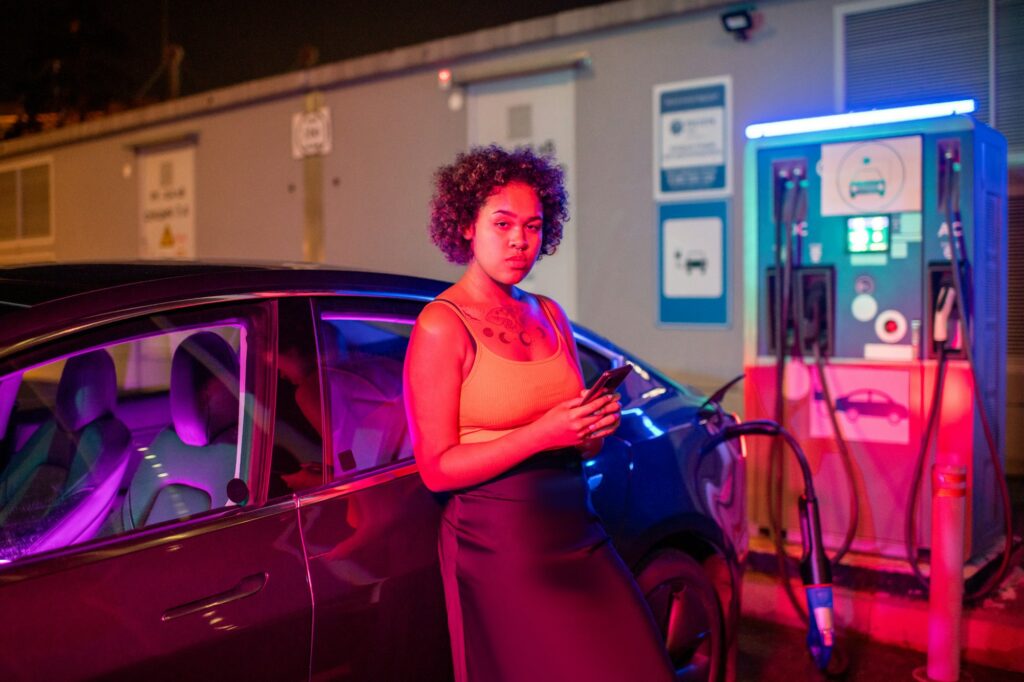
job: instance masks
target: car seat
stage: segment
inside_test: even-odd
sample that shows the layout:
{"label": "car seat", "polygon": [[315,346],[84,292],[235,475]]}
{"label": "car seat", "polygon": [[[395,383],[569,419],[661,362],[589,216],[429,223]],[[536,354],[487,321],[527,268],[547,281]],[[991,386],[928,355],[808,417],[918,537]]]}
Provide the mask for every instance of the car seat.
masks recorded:
{"label": "car seat", "polygon": [[204,331],[190,335],[175,350],[172,361],[170,384],[171,425],[156,435],[131,483],[126,501],[126,527],[141,527],[225,506],[228,502],[227,483],[235,477],[239,402],[239,363],[235,352],[223,338],[212,332]]}
{"label": "car seat", "polygon": [[17,556],[57,548],[93,537],[106,518],[116,498],[129,462],[130,431],[113,413],[117,397],[116,370],[111,356],[104,350],[95,350],[67,359],[61,375],[52,417],[41,424],[12,458],[0,482],[0,524],[4,529],[6,554]]}
{"label": "car seat", "polygon": [[332,447],[335,478],[389,463],[411,454],[411,443],[408,434],[402,394],[402,365],[390,358],[368,354],[354,353],[336,366],[328,368],[326,373],[327,383],[330,390]]}

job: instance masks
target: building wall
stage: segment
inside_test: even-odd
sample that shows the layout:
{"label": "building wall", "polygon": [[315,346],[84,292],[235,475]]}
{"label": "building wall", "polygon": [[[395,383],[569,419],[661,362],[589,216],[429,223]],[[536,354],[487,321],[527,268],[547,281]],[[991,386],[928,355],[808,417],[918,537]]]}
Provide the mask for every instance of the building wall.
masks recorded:
{"label": "building wall", "polygon": [[[433,170],[467,145],[467,112],[448,107],[448,95],[437,88],[437,68],[500,66],[528,56],[589,52],[592,65],[576,79],[576,214],[567,229],[578,229],[578,320],[643,357],[672,376],[709,391],[742,371],[743,128],[749,123],[834,112],[835,99],[833,10],[843,0],[776,0],[757,4],[765,23],[747,42],[739,42],[722,31],[718,14],[728,3],[699,0],[632,0],[569,13],[255,82],[124,114],[0,146],[0,162],[35,155],[53,158],[56,241],[52,249],[24,254],[0,253],[0,260],[134,258],[138,252],[138,202],[134,146],[185,135],[196,136],[197,255],[206,259],[302,260],[307,219],[304,161],[291,159],[291,115],[303,111],[306,93],[319,90],[333,117],[333,151],[323,159],[319,177],[326,263],[454,280],[460,274],[430,244],[426,228]],[[658,326],[657,227],[652,184],[652,89],[656,84],[723,75],[733,77],[732,197],[729,201],[731,326],[725,330]],[[726,406],[739,411],[741,391],[734,391]],[[1024,470],[1024,463],[1014,461],[1009,468]]]}
{"label": "building wall", "polygon": [[292,160],[290,133],[292,112],[302,111],[302,98],[294,97],[197,119],[184,130],[196,129],[199,137],[196,159],[196,187],[197,253],[200,258],[217,259],[262,259],[296,261],[302,260],[303,192],[303,175],[301,161]]}
{"label": "building wall", "polygon": [[57,259],[64,260],[115,258],[130,258],[135,256],[134,239],[137,220],[138,190],[133,177],[124,178],[125,166],[133,167],[134,151],[123,144],[112,144],[112,140],[95,140],[54,150],[46,155],[53,159],[53,177],[52,200],[54,207],[54,251]]}
{"label": "building wall", "polygon": [[[449,62],[453,67],[497,65],[532,55],[590,52],[592,67],[577,74],[577,177],[576,216],[567,229],[579,226],[579,321],[640,355],[675,377],[709,391],[742,371],[742,189],[743,129],[750,122],[830,112],[833,106],[833,0],[781,0],[760,5],[766,25],[743,43],[722,31],[718,9],[712,8],[489,52],[484,50]],[[79,143],[62,143],[46,152],[54,158],[57,236],[57,258],[130,258],[136,256],[138,198],[135,177],[124,178],[124,166],[134,164],[133,146],[189,134],[197,136],[196,167],[197,254],[201,258],[301,260],[304,229],[304,162],[291,159],[291,115],[304,110],[304,92],[300,90],[156,124],[148,124]],[[325,262],[350,267],[455,279],[459,273],[430,244],[426,228],[433,170],[467,145],[467,109],[453,111],[437,85],[436,61],[403,70],[349,81],[321,89],[333,120],[333,149],[321,165]],[[724,329],[673,328],[658,326],[657,229],[652,183],[652,88],[659,83],[722,75],[733,77],[732,182],[729,283],[731,327]],[[646,5],[628,2],[582,12],[583,18]],[[739,408],[738,391],[731,406]]]}
{"label": "building wall", "polygon": [[446,95],[438,90],[436,69],[431,68],[387,79],[370,81],[326,92],[325,103],[332,109],[334,149],[324,162],[324,189],[325,256],[328,262],[354,268],[414,274],[451,280],[458,277],[459,270],[447,264],[430,242],[427,227],[433,169],[451,160],[466,144],[466,112],[450,112]]}

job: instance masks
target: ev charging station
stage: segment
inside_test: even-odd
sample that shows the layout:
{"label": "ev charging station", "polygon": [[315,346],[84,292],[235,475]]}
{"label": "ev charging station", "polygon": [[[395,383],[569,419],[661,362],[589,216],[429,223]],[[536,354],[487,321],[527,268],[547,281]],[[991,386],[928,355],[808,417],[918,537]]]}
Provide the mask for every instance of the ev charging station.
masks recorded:
{"label": "ev charging station", "polygon": [[[1003,531],[997,476],[988,445],[994,439],[1000,464],[1005,463],[1007,147],[1002,135],[969,116],[972,100],[755,125],[747,128],[744,255],[745,327],[745,419],[776,419],[799,440],[809,458],[819,498],[824,543],[828,547],[903,558],[908,547],[931,549],[932,460],[940,497],[963,498],[965,559],[978,558],[997,550]],[[800,537],[797,499],[803,486],[799,475],[768,438],[749,441],[750,513],[755,532],[777,525],[790,538]]]}

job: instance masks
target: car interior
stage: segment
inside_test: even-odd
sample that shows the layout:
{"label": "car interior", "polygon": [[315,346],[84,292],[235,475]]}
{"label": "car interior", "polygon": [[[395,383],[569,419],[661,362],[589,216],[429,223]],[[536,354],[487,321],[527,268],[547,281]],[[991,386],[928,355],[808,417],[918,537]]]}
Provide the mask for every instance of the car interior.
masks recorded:
{"label": "car interior", "polygon": [[176,332],[97,348],[0,378],[0,562],[219,508],[228,505],[227,482],[244,475],[237,447],[240,385],[239,354],[226,337],[241,345],[237,327],[221,327]]}
{"label": "car interior", "polygon": [[228,505],[226,482],[236,477],[239,401],[239,363],[235,352],[221,336],[209,331],[202,331],[191,335],[177,347],[173,355],[169,395],[172,422],[153,439],[136,474],[132,477],[122,510],[125,528],[134,528],[191,515]]}
{"label": "car interior", "polygon": [[327,317],[322,328],[323,346],[330,348],[324,352],[324,374],[330,401],[331,430],[334,479],[344,478],[356,473],[412,457],[412,446],[407,427],[402,390],[402,374],[404,358],[412,321],[403,322]]}
{"label": "car interior", "polygon": [[0,525],[3,529],[4,554],[34,553],[62,546],[93,536],[102,524],[115,499],[128,464],[127,452],[130,436],[128,429],[114,414],[117,390],[114,362],[105,350],[96,350],[67,359],[61,374],[53,412],[12,455],[0,478]]}

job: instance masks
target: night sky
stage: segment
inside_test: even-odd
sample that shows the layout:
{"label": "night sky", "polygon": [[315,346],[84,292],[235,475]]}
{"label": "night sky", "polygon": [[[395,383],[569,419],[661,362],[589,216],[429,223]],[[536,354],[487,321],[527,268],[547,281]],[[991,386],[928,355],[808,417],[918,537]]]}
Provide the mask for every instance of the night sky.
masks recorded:
{"label": "night sky", "polygon": [[[321,64],[583,6],[601,4],[609,0],[518,0],[508,3],[477,0],[430,2],[407,0],[232,0],[0,0],[0,104],[10,106],[33,96],[43,110],[53,110],[55,101],[71,99],[86,107],[98,107],[110,99],[131,102],[160,64],[163,17],[166,11],[168,40],[183,46],[182,96],[299,68],[303,46],[316,46]],[[160,80],[149,92],[150,97],[161,98],[165,87]]]}

